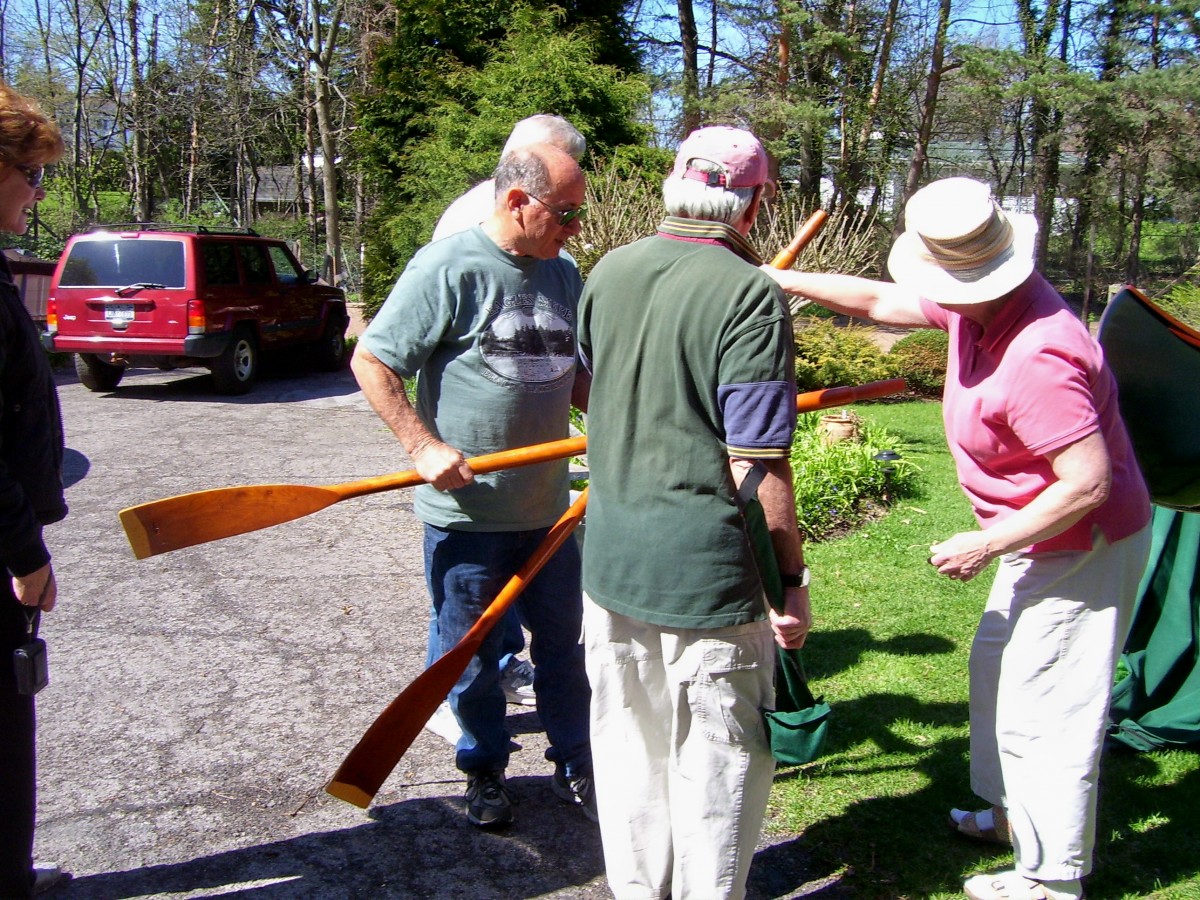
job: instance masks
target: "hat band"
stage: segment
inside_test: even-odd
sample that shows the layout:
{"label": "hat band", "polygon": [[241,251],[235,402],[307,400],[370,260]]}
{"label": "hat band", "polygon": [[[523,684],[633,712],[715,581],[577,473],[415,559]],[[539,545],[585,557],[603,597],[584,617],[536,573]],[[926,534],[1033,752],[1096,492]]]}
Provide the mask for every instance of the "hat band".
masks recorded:
{"label": "hat band", "polygon": [[935,239],[919,234],[919,238],[926,249],[928,259],[960,280],[970,282],[979,280],[991,273],[999,263],[1011,258],[1013,246],[1013,228],[993,199],[992,213],[982,225],[966,235],[950,239]]}

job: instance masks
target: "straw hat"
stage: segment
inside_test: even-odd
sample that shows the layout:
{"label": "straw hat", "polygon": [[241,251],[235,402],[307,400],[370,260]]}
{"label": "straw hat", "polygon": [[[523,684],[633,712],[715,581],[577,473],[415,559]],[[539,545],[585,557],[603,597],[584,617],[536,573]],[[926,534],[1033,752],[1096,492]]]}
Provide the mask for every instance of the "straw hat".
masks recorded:
{"label": "straw hat", "polygon": [[1032,272],[1037,223],[1032,215],[1005,213],[994,199],[988,184],[962,176],[939,180],[914,193],[905,208],[905,232],[895,241],[888,259],[888,269],[895,281],[916,291],[934,303],[949,305],[965,305],[985,302],[1004,295],[1025,281]]}

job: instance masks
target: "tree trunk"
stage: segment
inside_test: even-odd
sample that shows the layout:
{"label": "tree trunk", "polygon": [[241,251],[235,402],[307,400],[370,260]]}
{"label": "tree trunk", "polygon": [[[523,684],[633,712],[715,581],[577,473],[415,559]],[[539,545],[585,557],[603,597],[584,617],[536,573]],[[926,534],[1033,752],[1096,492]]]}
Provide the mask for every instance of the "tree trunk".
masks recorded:
{"label": "tree trunk", "polygon": [[894,39],[899,0],[889,0],[882,29],[871,92],[859,126],[857,135],[846,164],[845,188],[847,205],[852,209],[859,209],[857,196],[867,177],[867,162],[871,155],[869,151],[871,136],[875,129],[877,112],[882,99],[888,68],[890,64],[892,43]]}
{"label": "tree trunk", "polygon": [[682,54],[682,129],[685,136],[700,127],[701,121],[699,90],[698,57],[698,36],[692,0],[678,0],[678,13]]}
{"label": "tree trunk", "polygon": [[343,260],[341,247],[340,216],[338,201],[337,154],[336,137],[331,115],[332,103],[329,74],[338,35],[341,13],[341,2],[336,5],[323,38],[320,17],[319,0],[310,0],[312,55],[310,70],[313,78],[314,100],[318,130],[323,159],[322,174],[324,197],[326,252],[331,261],[331,283],[338,284],[342,272]]}
{"label": "tree trunk", "polygon": [[944,67],[946,41],[951,9],[951,0],[939,0],[938,20],[935,33],[917,137],[905,182],[904,190],[893,227],[893,235],[898,236],[904,229],[904,221],[901,212],[910,197],[916,192],[924,172],[934,125],[937,104]]}
{"label": "tree trunk", "polygon": [[131,90],[129,100],[130,122],[132,136],[129,167],[134,220],[146,222],[153,220],[153,203],[151,179],[148,171],[147,132],[147,107],[141,55],[139,20],[140,7],[139,0],[127,0],[126,17],[129,44],[131,79]]}
{"label": "tree trunk", "polygon": [[[1137,284],[1140,274],[1140,246],[1145,215],[1146,185],[1146,177],[1148,170],[1148,154],[1142,149],[1136,153],[1132,175],[1133,181],[1133,195],[1131,205],[1129,231],[1129,247],[1124,269],[1124,280],[1130,284]],[[1144,139],[1141,146],[1145,147],[1149,140],[1149,125],[1143,128]]]}

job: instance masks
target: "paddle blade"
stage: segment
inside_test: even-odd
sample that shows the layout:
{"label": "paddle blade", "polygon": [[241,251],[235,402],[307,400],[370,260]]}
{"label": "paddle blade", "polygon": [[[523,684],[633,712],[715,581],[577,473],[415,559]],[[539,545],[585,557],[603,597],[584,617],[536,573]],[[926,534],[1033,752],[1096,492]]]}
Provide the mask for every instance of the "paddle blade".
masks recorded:
{"label": "paddle blade", "polygon": [[257,530],[305,516],[331,505],[343,497],[338,491],[326,487],[297,485],[257,485],[214,489],[166,498],[126,508],[119,513],[120,520],[137,559]]}
{"label": "paddle blade", "polygon": [[466,669],[482,640],[481,634],[478,640],[458,644],[423,672],[388,705],[345,758],[325,788],[326,793],[366,810],[384,782]]}

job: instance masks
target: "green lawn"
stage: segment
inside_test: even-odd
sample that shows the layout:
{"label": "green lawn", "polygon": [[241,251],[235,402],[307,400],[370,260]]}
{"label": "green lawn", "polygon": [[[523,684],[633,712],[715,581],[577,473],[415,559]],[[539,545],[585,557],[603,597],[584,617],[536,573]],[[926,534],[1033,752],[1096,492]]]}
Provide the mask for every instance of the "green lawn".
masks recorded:
{"label": "green lawn", "polygon": [[[991,578],[990,571],[967,585],[941,578],[927,563],[929,545],[958,531],[976,527],[968,505],[959,488],[943,436],[940,403],[902,403],[858,407],[857,412],[904,439],[904,456],[921,466],[921,492],[898,503],[887,517],[839,540],[807,547],[806,557],[813,570],[814,631],[806,646],[806,663],[815,693],[824,696],[833,709],[826,753],[817,763],[778,772],[768,827],[776,833],[794,833],[815,879],[838,883],[855,898],[945,898],[961,896],[961,879],[975,872],[1008,866],[1012,854],[954,836],[944,822],[949,807],[976,808],[968,780],[967,735],[967,658],[971,639]],[[1087,884],[1089,898],[1200,898],[1200,754],[1179,751],[1148,754],[1110,753],[1104,761],[1095,871]]]}

